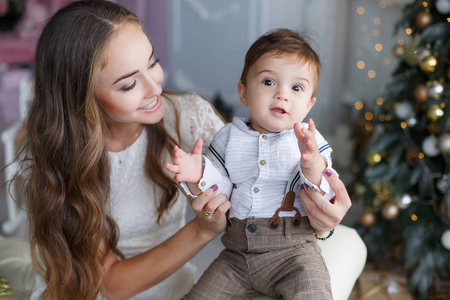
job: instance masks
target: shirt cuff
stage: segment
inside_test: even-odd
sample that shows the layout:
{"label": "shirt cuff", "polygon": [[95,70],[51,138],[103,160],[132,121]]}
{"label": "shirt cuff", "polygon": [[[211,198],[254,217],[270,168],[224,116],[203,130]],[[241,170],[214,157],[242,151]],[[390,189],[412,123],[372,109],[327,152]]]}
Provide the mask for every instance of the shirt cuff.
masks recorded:
{"label": "shirt cuff", "polygon": [[[322,175],[320,185],[318,186],[310,182],[304,175],[301,168],[300,169],[300,183],[309,185],[313,190],[320,192],[322,192],[324,196],[327,200],[331,200],[335,195],[335,194],[328,181],[325,177],[326,176]],[[325,168],[328,170],[333,170],[331,167],[332,163],[330,158],[325,156],[322,156],[325,162],[327,167]],[[335,170],[334,173],[338,176],[339,176]]]}
{"label": "shirt cuff", "polygon": [[[207,157],[203,156],[202,159],[202,164],[204,167],[203,175],[198,184],[198,188],[203,192],[205,191],[215,184],[219,186],[219,182],[222,176],[212,163]],[[180,182],[180,185],[183,189],[187,195],[195,199],[199,195],[193,195],[190,190],[186,182]]]}

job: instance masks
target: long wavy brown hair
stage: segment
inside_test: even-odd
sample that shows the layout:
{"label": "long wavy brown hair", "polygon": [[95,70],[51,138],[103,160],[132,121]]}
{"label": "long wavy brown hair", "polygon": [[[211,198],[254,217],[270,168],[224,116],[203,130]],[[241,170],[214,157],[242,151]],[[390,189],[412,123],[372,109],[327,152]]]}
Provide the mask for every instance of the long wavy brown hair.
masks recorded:
{"label": "long wavy brown hair", "polygon": [[[99,249],[100,244],[104,243],[118,256],[124,258],[117,247],[118,237],[118,227],[106,209],[110,192],[110,167],[106,152],[105,136],[108,132],[103,113],[95,94],[96,83],[104,58],[104,50],[113,34],[124,21],[140,24],[137,16],[119,5],[105,1],[80,1],[72,3],[58,11],[45,26],[38,42],[35,63],[34,99],[23,127],[23,145],[21,149],[22,165],[22,177],[26,176],[25,193],[29,220],[30,238],[33,260],[47,285],[41,298],[64,299],[95,299],[102,290],[102,256]],[[163,156],[176,142],[167,134],[162,121],[153,125],[146,125],[149,141],[145,168],[147,176],[164,193],[159,205],[159,219],[175,200],[178,192],[177,185],[163,170]]]}

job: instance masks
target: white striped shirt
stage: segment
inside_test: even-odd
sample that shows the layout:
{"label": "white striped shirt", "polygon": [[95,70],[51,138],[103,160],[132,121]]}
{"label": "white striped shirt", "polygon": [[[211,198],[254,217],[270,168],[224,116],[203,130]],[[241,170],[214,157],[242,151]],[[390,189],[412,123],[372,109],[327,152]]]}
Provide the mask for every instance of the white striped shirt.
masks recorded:
{"label": "white striped shirt", "polygon": [[[205,160],[205,170],[202,178],[199,182],[199,188],[203,191],[215,184],[220,188],[217,193],[224,193],[231,201],[230,218],[246,219],[251,218],[271,218],[277,209],[281,206],[286,190],[287,183],[293,173],[300,163],[300,153],[296,136],[293,129],[278,133],[262,134],[248,128],[248,119],[234,117],[233,123],[226,124],[215,136],[208,150]],[[314,189],[323,191],[325,196],[328,200],[335,196],[326,178],[322,178],[320,188],[314,185],[306,179],[300,170],[300,180],[294,191],[296,195],[294,205],[300,212],[302,216],[306,215],[299,197],[299,183],[306,183]],[[320,152],[327,164],[327,168],[331,168],[331,148],[320,133],[316,129],[315,136]],[[280,212],[280,216],[294,216],[296,211],[291,212]],[[308,124],[302,122],[301,126],[307,128]],[[184,188],[188,193],[189,189]]]}

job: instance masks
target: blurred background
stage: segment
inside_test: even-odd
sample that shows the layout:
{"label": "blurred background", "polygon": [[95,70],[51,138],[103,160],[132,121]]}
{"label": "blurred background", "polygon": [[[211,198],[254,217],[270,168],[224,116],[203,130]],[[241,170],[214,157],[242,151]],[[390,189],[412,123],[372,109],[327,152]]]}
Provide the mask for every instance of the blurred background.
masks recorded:
{"label": "blurred background", "polygon": [[[359,283],[358,292],[366,295],[365,299],[408,299],[412,296],[431,299],[450,298],[450,175],[450,124],[448,120],[450,105],[446,105],[450,97],[450,0],[341,0],[337,1],[279,0],[167,0],[120,0],[114,1],[134,11],[141,19],[165,73],[164,89],[174,91],[195,91],[209,99],[228,121],[234,116],[248,116],[248,111],[238,100],[237,86],[247,49],[258,37],[271,29],[285,27],[296,30],[306,36],[321,57],[323,68],[316,103],[309,116],[314,118],[318,129],[333,148],[333,166],[344,180],[354,204],[342,223],[358,230],[369,250],[368,268]],[[15,138],[9,133],[26,114],[26,104],[32,79],[34,48],[42,26],[55,11],[71,1],[67,0],[0,0],[0,132],[2,136],[0,147],[0,168],[9,162],[14,152]],[[9,172],[1,172],[0,179],[2,186],[0,197],[0,234],[26,239],[26,217],[4,188]],[[219,242],[208,247],[203,255],[216,256],[221,247]]]}

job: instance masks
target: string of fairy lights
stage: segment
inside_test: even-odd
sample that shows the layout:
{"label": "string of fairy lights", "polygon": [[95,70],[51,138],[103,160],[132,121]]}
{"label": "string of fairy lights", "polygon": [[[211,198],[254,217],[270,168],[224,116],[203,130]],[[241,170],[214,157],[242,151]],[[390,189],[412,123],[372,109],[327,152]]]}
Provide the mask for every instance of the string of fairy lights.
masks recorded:
{"label": "string of fairy lights", "polygon": [[[410,28],[405,28],[402,34],[410,41],[406,44],[403,38],[399,38],[393,47],[391,52],[385,51],[387,47],[380,42],[376,42],[372,45],[375,52],[383,53],[379,59],[383,64],[376,64],[377,67],[386,69],[392,62],[391,54],[397,59],[403,59],[411,65],[419,65],[422,70],[428,73],[434,72],[438,65],[438,61],[428,48],[417,48],[417,39],[412,35],[414,31]],[[414,89],[414,96],[418,103],[424,102],[430,98],[435,99],[439,99],[444,92],[443,79],[438,80],[433,80],[426,83],[420,84]],[[356,14],[367,19],[368,23],[362,23],[360,29],[363,35],[363,40],[367,42],[379,37],[381,33],[379,28],[370,28],[369,23],[372,22],[375,26],[380,25],[382,21],[380,17],[374,17],[371,21],[366,15],[366,8],[363,6],[358,6],[355,11]],[[368,63],[364,60],[365,50],[359,46],[355,51],[356,56],[359,58],[356,63],[356,67],[360,70],[365,70],[364,81],[368,86],[371,80],[377,76],[376,70],[367,68]],[[424,28],[432,23],[432,17],[428,10],[429,2],[424,0],[422,3],[424,10],[417,15],[415,21],[416,28]],[[443,108],[439,104],[431,105],[427,113],[428,118],[433,121],[438,120],[443,114]],[[405,102],[397,105],[395,112],[400,118],[412,114],[413,109],[410,103]],[[382,10],[392,6],[400,7],[412,1],[393,1],[383,0],[378,2],[378,5]],[[438,0],[435,4],[438,11],[443,14],[448,14],[450,11],[450,0]],[[365,130],[371,132],[374,128],[372,121],[376,120],[372,112],[368,111],[363,115],[366,122],[364,126]],[[402,128],[415,125],[417,120],[412,117],[401,123]],[[364,109],[365,105],[364,101],[359,100],[354,103],[354,107],[358,112]],[[380,122],[392,120],[392,116],[388,114],[381,114],[376,117]],[[376,99],[376,103],[379,107],[384,104],[385,100],[381,95]],[[367,88],[366,84],[358,87],[359,94],[364,94]],[[382,83],[377,90],[380,94],[386,89],[386,85]],[[450,71],[448,71],[447,77],[450,77]],[[450,16],[446,21],[450,23]]]}
{"label": "string of fairy lights", "polygon": [[[358,6],[355,11],[356,14],[362,18],[366,18],[368,23],[363,23],[360,27],[363,36],[363,40],[368,43],[372,40],[375,40],[374,44],[372,46],[374,51],[380,54],[377,60],[382,62],[382,65],[387,66],[391,65],[392,61],[391,53],[385,50],[387,47],[381,42],[376,40],[379,39],[382,33],[379,27],[382,21],[382,18],[378,16],[371,18],[367,17],[366,8],[363,6]],[[377,72],[373,68],[369,68],[364,58],[365,52],[362,47],[356,48],[355,53],[358,58],[356,65],[357,69],[364,71],[366,71],[364,75],[364,81],[366,84],[370,84],[370,80],[376,78]],[[368,131],[372,131],[374,127],[372,122],[374,119],[374,114],[368,110],[364,115],[366,122],[364,128]],[[378,1],[378,5],[381,10],[387,9],[392,6],[399,6],[403,3],[399,3],[396,1]],[[361,100],[359,100],[354,103],[354,108],[358,111],[364,110],[365,103]],[[389,115],[380,115],[379,117],[380,121],[389,121],[392,117]],[[358,88],[359,94],[364,94],[366,91],[366,86],[361,84]],[[385,102],[381,96],[376,99],[376,104],[381,106]],[[380,83],[378,90],[379,92],[383,92],[386,87],[384,83]],[[380,63],[375,65],[380,67]],[[370,28],[372,24],[374,28]]]}

